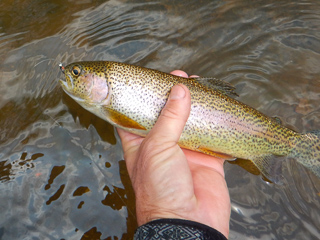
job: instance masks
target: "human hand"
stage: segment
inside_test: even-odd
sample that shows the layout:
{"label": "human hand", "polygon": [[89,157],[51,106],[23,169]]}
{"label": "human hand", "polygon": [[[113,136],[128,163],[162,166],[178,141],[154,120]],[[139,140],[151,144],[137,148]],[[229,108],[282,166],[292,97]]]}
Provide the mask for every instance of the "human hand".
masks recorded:
{"label": "human hand", "polygon": [[[190,93],[186,86],[180,84],[173,87],[166,105],[162,111],[155,125],[145,138],[117,129],[122,142],[127,169],[132,182],[136,197],[136,210],[138,225],[142,225],[150,221],[162,218],[176,218],[190,220],[205,224],[219,231],[227,237],[229,233],[230,207],[230,199],[224,176],[223,164],[224,160],[189,150],[180,148],[177,143],[190,113],[191,100]],[[172,74],[187,77],[186,73],[174,71]]]}

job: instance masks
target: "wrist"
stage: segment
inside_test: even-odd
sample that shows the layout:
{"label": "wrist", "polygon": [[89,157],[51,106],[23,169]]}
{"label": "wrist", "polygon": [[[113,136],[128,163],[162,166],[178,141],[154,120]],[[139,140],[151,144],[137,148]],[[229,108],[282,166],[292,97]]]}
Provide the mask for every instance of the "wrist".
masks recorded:
{"label": "wrist", "polygon": [[170,212],[166,211],[162,209],[157,208],[157,209],[154,208],[146,210],[142,210],[137,207],[136,212],[137,210],[137,220],[138,226],[140,226],[148,223],[154,221],[161,219],[185,219],[185,218],[177,214]]}
{"label": "wrist", "polygon": [[153,237],[164,239],[184,239],[188,238],[188,239],[211,240],[227,240],[226,235],[213,228],[198,222],[180,219],[159,219],[147,223],[139,227],[136,231],[134,238],[135,240],[146,239],[153,239]]}
{"label": "wrist", "polygon": [[[214,213],[212,213],[208,210],[205,212],[198,209],[193,209],[185,206],[185,208],[175,209],[171,211],[166,208],[157,206],[151,206],[145,202],[141,202],[137,201],[136,204],[136,213],[138,226],[141,226],[150,222],[156,221],[162,219],[178,219],[184,221],[192,221],[215,229],[225,235],[223,236],[228,236],[229,232],[229,226],[230,210],[221,212],[217,211]],[[228,207],[221,206],[224,204],[229,204],[227,203],[220,203],[219,206],[223,209],[228,209]],[[166,204],[170,207],[170,202]]]}

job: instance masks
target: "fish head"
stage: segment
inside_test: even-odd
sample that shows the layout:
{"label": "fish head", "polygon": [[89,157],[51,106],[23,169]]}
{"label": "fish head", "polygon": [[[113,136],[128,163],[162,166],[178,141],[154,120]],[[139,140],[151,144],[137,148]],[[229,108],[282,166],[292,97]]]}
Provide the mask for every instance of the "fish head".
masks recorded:
{"label": "fish head", "polygon": [[79,62],[70,64],[63,68],[63,71],[65,75],[65,80],[60,80],[60,83],[64,91],[71,97],[79,103],[82,103],[96,105],[106,105],[110,97],[110,93],[108,84],[108,80],[106,76],[106,71],[107,66],[104,66],[98,62]]}

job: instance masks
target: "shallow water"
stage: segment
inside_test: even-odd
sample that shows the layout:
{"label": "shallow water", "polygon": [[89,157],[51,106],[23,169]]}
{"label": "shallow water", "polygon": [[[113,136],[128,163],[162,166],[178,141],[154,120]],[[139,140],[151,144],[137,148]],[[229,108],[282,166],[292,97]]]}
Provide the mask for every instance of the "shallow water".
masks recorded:
{"label": "shallow water", "polygon": [[[0,85],[0,239],[131,239],[136,227],[134,209],[134,197],[123,159],[121,147],[112,126],[84,110],[65,94],[59,86],[57,80],[62,77],[57,66],[61,60],[64,64],[82,60],[113,60],[148,67],[168,72],[174,69],[183,69],[189,73],[205,76],[213,76],[230,82],[237,87],[240,100],[270,116],[278,116],[286,126],[301,132],[320,129],[319,83],[320,69],[320,1],[170,1],[95,1],[91,0],[73,1],[20,1],[14,3],[5,0],[0,3]],[[294,161],[289,161],[284,171],[286,182],[281,186],[268,183],[238,166],[230,164],[225,165],[226,176],[232,203],[232,209],[229,239],[320,239],[320,181],[310,172]]]}

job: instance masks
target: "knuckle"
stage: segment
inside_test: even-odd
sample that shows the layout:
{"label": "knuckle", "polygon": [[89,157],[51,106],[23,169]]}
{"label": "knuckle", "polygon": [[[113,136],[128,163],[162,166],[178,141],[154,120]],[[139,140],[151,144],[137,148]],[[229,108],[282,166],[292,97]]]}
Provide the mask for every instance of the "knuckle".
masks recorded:
{"label": "knuckle", "polygon": [[163,117],[168,118],[166,119],[171,119],[175,120],[180,118],[179,116],[179,112],[173,108],[171,107],[167,107],[163,109],[161,115]]}

